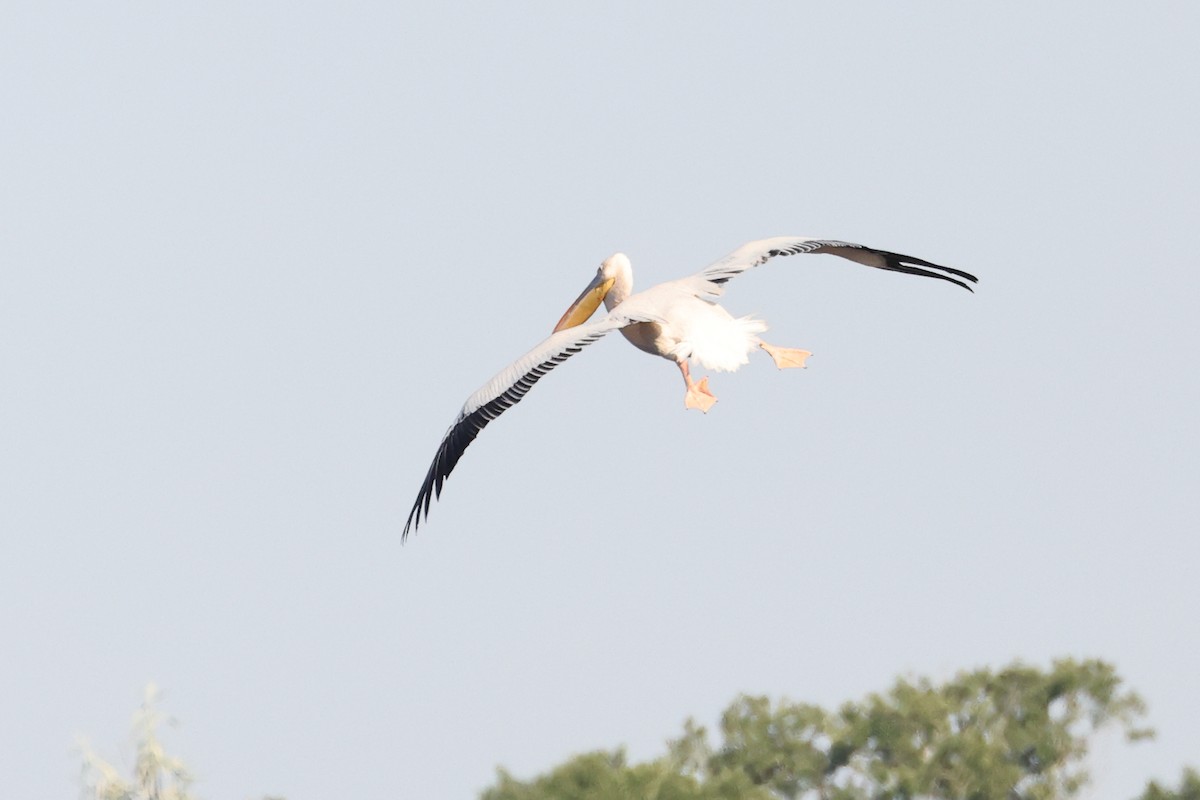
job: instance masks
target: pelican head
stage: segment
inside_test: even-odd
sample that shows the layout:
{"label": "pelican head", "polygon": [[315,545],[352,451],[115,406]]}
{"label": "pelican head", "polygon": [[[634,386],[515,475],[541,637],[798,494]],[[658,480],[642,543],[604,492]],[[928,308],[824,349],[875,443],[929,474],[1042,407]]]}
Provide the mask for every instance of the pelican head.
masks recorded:
{"label": "pelican head", "polygon": [[601,264],[592,280],[564,314],[555,327],[554,332],[580,325],[592,316],[620,276],[629,274],[631,269],[629,258],[621,252],[611,256]]}

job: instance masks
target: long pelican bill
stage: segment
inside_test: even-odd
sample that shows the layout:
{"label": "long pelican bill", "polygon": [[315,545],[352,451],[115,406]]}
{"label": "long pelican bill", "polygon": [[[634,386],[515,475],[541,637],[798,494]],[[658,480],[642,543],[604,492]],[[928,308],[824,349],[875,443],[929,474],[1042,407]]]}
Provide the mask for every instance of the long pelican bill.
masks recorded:
{"label": "long pelican bill", "polygon": [[587,321],[597,309],[615,282],[615,278],[602,278],[598,273],[574,302],[567,310],[554,328],[555,333],[564,329],[577,326]]}

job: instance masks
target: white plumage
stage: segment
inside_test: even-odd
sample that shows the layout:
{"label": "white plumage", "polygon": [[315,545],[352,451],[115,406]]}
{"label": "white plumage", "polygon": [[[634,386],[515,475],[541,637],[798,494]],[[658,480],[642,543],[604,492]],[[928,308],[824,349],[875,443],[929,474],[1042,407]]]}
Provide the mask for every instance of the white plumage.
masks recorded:
{"label": "white plumage", "polygon": [[702,310],[698,309],[676,333],[679,341],[669,352],[674,359],[689,359],[710,370],[725,372],[735,372],[741,366],[749,363],[749,354],[762,343],[758,335],[768,330],[766,323],[750,316],[735,318],[719,305],[706,304]]}
{"label": "white plumage", "polygon": [[713,300],[723,289],[698,276],[662,283],[634,295],[631,263],[625,254],[617,253],[604,261],[597,271],[597,281],[613,280],[603,299],[604,304],[610,312],[618,309],[626,315],[651,321],[633,323],[621,329],[624,336],[640,350],[678,362],[689,359],[711,370],[731,372],[748,363],[750,352],[761,345],[757,335],[767,330],[766,322],[751,317],[735,318]]}
{"label": "white plumage", "polygon": [[[617,329],[639,349],[675,362],[687,386],[685,406],[707,412],[717,400],[708,389],[707,379],[691,380],[689,361],[715,371],[736,371],[756,348],[764,350],[780,368],[803,367],[808,351],[772,346],[758,336],[767,330],[766,322],[752,317],[735,318],[714,301],[724,293],[724,284],[733,277],[776,256],[826,252],[870,267],[941,279],[970,290],[977,278],[969,273],[908,256],[841,241],[793,237],[780,237],[750,242],[692,276],[658,285],[633,294],[632,269],[628,257],[620,252],[603,261],[594,278],[560,320],[551,336],[500,372],[470,396],[443,437],[404,527],[403,538],[418,525],[467,447],[490,421],[518,402],[541,377],[581,349]],[[587,321],[602,301],[610,313],[594,322]]]}

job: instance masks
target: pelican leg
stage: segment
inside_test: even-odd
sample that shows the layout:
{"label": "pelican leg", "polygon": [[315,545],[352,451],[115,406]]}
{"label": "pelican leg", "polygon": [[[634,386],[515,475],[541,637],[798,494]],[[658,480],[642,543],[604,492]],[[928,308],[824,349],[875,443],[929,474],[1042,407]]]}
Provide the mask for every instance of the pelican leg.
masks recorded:
{"label": "pelican leg", "polygon": [[811,355],[810,351],[800,349],[776,347],[760,340],[759,346],[770,355],[779,369],[792,368],[804,368],[806,359]]}
{"label": "pelican leg", "polygon": [[685,396],[685,408],[689,409],[696,408],[705,413],[718,401],[708,389],[708,380],[707,375],[698,382],[693,382],[691,378],[688,364],[686,359],[681,359],[677,361],[687,388],[687,392]]}

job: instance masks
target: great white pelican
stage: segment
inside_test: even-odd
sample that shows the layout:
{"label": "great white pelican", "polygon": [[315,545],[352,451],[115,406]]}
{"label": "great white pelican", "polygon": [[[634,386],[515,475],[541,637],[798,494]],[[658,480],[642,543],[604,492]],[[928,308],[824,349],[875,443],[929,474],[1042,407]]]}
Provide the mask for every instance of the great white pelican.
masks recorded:
{"label": "great white pelican", "polygon": [[[978,282],[972,274],[909,256],[842,241],[799,237],[776,237],[747,243],[693,276],[663,283],[634,294],[630,258],[619,252],[603,261],[590,283],[560,319],[550,336],[500,372],[468,398],[442,439],[404,527],[402,540],[428,516],[430,506],[466,449],[486,425],[521,400],[533,385],[549,371],[612,331],[619,330],[636,348],[676,363],[686,386],[684,408],[707,412],[717,400],[709,390],[707,377],[693,381],[689,361],[714,371],[736,371],[756,348],[764,351],[780,369],[804,367],[809,351],[770,345],[758,336],[768,328],[763,321],[749,317],[735,318],[715,302],[730,279],[777,256],[817,253],[831,254],[869,267],[940,279],[973,291],[968,283]],[[602,301],[609,313],[594,321],[588,322]]]}

